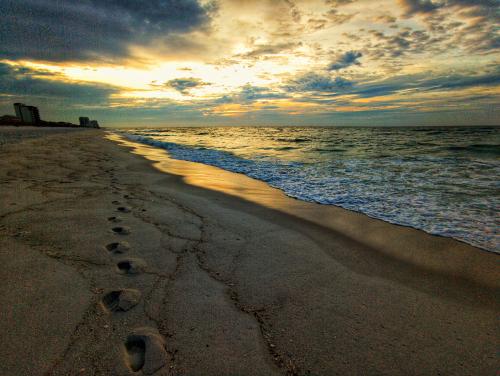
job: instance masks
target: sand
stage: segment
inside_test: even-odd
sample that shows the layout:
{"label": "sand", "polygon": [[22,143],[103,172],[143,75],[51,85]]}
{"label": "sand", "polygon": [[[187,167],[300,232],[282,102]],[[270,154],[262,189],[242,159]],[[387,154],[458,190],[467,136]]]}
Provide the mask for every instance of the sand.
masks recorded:
{"label": "sand", "polygon": [[38,134],[29,138],[17,137],[17,141],[0,145],[0,268],[2,275],[0,315],[0,375],[6,375],[454,375],[494,375],[498,368],[497,351],[500,271],[497,256],[453,240],[382,222],[345,210],[300,202],[249,178],[194,163],[170,160],[164,151],[127,142],[100,130],[85,130]]}

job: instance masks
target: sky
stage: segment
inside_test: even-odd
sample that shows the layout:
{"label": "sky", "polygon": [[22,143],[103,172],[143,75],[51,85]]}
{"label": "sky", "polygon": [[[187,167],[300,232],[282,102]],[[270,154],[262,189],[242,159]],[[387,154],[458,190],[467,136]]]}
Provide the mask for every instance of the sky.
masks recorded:
{"label": "sky", "polygon": [[133,126],[138,127],[209,125],[332,125],[336,126],[475,125],[500,125],[500,0],[106,0],[1,0],[0,8],[0,114],[13,114],[12,102],[21,102],[39,107],[42,119],[77,122],[79,115],[99,119],[101,125],[113,127]]}

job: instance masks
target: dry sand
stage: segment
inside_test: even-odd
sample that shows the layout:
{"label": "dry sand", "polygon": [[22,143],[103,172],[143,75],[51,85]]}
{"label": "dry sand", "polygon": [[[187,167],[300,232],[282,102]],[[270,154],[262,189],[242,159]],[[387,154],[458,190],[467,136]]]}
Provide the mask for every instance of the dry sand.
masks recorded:
{"label": "dry sand", "polygon": [[249,178],[199,164],[169,160],[164,151],[132,144],[95,130],[68,131],[61,134],[46,133],[0,146],[0,268],[2,275],[0,318],[0,375],[381,375],[494,375],[498,369],[497,345],[498,341],[499,277],[498,256],[453,240],[428,235],[423,232],[389,224],[337,208],[302,203]]}

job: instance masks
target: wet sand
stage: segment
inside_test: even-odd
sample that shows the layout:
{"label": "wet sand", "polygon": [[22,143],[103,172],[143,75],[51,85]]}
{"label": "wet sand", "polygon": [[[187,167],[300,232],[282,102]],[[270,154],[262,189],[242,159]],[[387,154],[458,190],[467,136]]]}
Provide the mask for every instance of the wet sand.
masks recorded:
{"label": "wet sand", "polygon": [[389,224],[338,208],[300,202],[247,177],[194,163],[170,160],[164,151],[120,140],[102,131],[89,130],[42,136],[1,146],[0,265],[3,278],[0,312],[0,331],[2,335],[0,375],[360,375],[467,375],[494,375],[498,368],[497,351],[500,271],[497,256],[456,241]]}

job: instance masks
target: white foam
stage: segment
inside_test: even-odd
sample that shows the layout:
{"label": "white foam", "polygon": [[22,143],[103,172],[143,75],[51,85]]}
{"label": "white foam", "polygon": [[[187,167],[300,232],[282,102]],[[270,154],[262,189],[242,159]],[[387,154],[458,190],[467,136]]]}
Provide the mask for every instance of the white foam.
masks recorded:
{"label": "white foam", "polygon": [[[303,144],[308,142],[306,137],[300,137],[300,146],[290,146],[296,137],[283,138],[283,145],[274,143],[272,147],[261,146],[259,150],[272,149],[272,154],[258,153],[245,147],[224,146],[226,150],[207,147],[197,147],[166,141],[160,136],[161,132],[136,131],[135,134],[127,133],[127,137],[135,141],[166,149],[172,158],[212,165],[230,171],[240,173],[265,182],[284,191],[287,195],[306,201],[339,206],[393,223],[418,228],[430,233],[455,238],[487,250],[500,253],[500,238],[496,216],[500,207],[498,194],[491,194],[496,178],[500,173],[500,165],[494,159],[468,158],[462,161],[447,152],[406,156],[394,152],[389,156],[367,158],[365,152],[342,158],[336,158],[330,153],[320,158]],[[300,159],[289,159],[285,153],[298,148],[304,152]],[[205,138],[214,137],[208,132],[197,134]],[[224,145],[232,145],[228,134]],[[339,153],[349,149],[345,144]],[[370,145],[365,145],[366,149],[370,151]]]}

